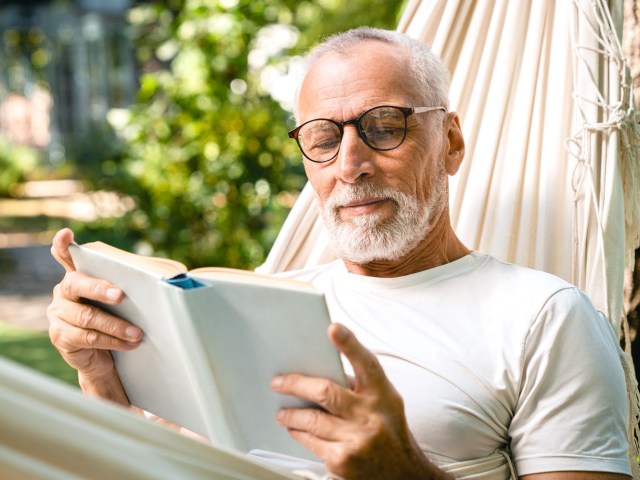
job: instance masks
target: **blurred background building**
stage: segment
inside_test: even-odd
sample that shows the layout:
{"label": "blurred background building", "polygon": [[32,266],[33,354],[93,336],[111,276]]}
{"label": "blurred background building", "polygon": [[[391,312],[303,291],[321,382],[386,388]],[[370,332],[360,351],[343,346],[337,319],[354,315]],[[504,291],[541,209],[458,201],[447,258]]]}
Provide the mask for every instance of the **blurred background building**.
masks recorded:
{"label": "blurred background building", "polygon": [[0,130],[13,142],[34,146],[44,150],[49,161],[54,165],[63,162],[66,150],[102,131],[108,109],[130,105],[137,87],[135,61],[125,16],[131,0],[70,0],[64,1],[22,0],[12,1],[2,0],[0,4],[0,35],[2,39],[0,54]]}

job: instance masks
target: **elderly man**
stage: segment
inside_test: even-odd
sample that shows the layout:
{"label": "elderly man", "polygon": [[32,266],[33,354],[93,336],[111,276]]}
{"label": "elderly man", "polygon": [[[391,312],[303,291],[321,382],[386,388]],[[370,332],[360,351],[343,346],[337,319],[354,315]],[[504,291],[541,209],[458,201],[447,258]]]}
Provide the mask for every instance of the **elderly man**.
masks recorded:
{"label": "elderly man", "polygon": [[[463,246],[449,224],[447,177],[456,173],[464,156],[464,143],[457,114],[448,111],[446,69],[424,45],[393,32],[359,28],[331,38],[312,50],[297,102],[298,127],[290,133],[301,149],[306,169],[339,261],[286,275],[311,281],[325,294],[334,323],[328,336],[354,369],[350,388],[293,373],[272,379],[273,390],[315,401],[322,409],[291,409],[278,412],[276,419],[291,435],[323,460],[329,473],[348,479],[411,479],[450,478],[444,469],[450,463],[483,458],[501,450],[513,460],[521,479],[624,479],[631,473],[627,456],[625,384],[612,330],[580,291],[555,277],[497,261]],[[117,287],[75,272],[67,247],[73,236],[68,230],[57,234],[52,251],[68,272],[56,290],[49,311],[51,339],[68,363],[78,370],[83,391],[128,405],[108,349],[136,349],[144,332],[83,302],[83,298],[116,304],[124,295]]]}

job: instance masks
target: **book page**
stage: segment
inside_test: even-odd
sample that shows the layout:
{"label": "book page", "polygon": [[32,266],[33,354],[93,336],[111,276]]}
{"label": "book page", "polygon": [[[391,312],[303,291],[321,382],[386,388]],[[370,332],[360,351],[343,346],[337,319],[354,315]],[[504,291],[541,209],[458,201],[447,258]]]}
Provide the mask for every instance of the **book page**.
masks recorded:
{"label": "book page", "polygon": [[158,257],[153,257],[140,255],[123,250],[101,242],[92,242],[81,245],[82,247],[99,252],[111,258],[118,259],[130,265],[134,265],[147,271],[163,275],[165,277],[169,278],[181,273],[186,273],[187,269],[185,265],[177,261],[170,259]]}
{"label": "book page", "polygon": [[271,287],[313,293],[318,292],[311,283],[299,280],[280,277],[256,273],[251,271],[219,267],[202,267],[191,270],[189,273],[192,277],[201,281],[208,279],[218,279],[237,283],[266,286]]}

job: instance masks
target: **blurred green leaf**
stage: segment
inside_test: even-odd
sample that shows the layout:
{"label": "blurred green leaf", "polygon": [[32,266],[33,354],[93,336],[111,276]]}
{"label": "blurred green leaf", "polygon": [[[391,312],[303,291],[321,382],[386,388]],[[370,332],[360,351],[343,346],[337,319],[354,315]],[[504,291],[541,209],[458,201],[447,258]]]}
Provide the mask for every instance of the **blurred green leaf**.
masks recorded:
{"label": "blurred green leaf", "polygon": [[[129,14],[143,71],[137,104],[114,126],[123,144],[123,151],[115,153],[97,170],[87,172],[96,187],[117,190],[133,197],[137,207],[119,221],[111,232],[130,248],[151,246],[154,254],[170,256],[193,266],[212,264],[252,269],[263,261],[285,217],[305,179],[297,147],[287,137],[287,130],[292,127],[291,116],[269,93],[268,84],[285,72],[289,61],[322,37],[340,30],[362,25],[394,28],[403,2],[353,0],[347,3],[330,0],[303,2],[284,0],[186,0],[138,5]],[[101,224],[81,225],[80,239],[90,237],[100,230]]]}
{"label": "blurred green leaf", "polygon": [[78,387],[77,372],[66,364],[50,341],[47,333],[28,330],[0,322],[0,355],[76,386]]}

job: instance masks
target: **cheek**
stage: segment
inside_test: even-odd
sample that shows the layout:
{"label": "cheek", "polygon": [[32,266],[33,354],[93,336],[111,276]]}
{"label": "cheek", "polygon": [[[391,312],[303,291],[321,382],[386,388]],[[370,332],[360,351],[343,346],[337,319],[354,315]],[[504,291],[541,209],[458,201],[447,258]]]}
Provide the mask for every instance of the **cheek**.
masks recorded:
{"label": "cheek", "polygon": [[422,148],[414,148],[409,153],[399,158],[395,158],[392,163],[393,167],[386,170],[385,175],[387,183],[393,184],[406,193],[420,199],[424,198],[428,193],[434,176],[436,172],[434,163],[436,159]]}
{"label": "cheek", "polygon": [[304,166],[307,177],[320,201],[323,202],[330,196],[334,183],[331,179],[332,177],[329,170],[321,165],[310,165],[310,162],[305,161],[305,165]]}
{"label": "cheek", "polygon": [[434,189],[436,183],[441,179],[444,166],[444,158],[441,151],[441,145],[432,144],[428,145],[421,145],[421,156],[418,164],[414,165],[412,174],[418,195],[429,196],[431,191]]}

